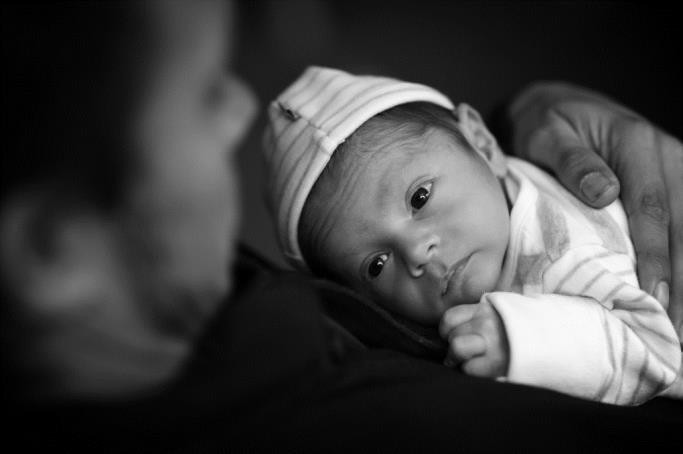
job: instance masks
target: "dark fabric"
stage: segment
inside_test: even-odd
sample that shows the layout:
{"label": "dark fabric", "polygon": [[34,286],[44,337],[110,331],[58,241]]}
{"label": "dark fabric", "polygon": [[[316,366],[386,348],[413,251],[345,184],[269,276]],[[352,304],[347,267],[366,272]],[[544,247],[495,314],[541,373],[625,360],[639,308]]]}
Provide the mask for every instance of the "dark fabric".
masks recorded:
{"label": "dark fabric", "polygon": [[[362,296],[347,288],[330,281],[316,278],[313,283],[323,309],[323,316],[332,323],[342,326],[346,332],[369,348],[386,348],[406,353],[410,355],[440,362],[445,358],[447,344],[439,337],[437,326],[424,326],[383,309],[371,300]],[[248,247],[241,245],[239,250],[240,260],[237,269],[238,281],[244,281],[238,277],[255,272],[274,274],[284,273]]]}
{"label": "dark fabric", "polygon": [[314,283],[294,274],[277,272],[244,259],[236,272],[240,283],[235,295],[217,315],[181,377],[161,394],[132,402],[106,405],[85,404],[30,408],[3,406],[11,418],[6,442],[18,447],[91,452],[207,452],[243,450],[312,451],[382,450],[387,451],[428,451],[438,449],[473,451],[544,449],[550,451],[659,449],[683,444],[683,405],[660,397],[638,408],[624,408],[584,401],[548,391],[469,377],[428,361],[385,349],[364,348],[323,314],[320,294]]}

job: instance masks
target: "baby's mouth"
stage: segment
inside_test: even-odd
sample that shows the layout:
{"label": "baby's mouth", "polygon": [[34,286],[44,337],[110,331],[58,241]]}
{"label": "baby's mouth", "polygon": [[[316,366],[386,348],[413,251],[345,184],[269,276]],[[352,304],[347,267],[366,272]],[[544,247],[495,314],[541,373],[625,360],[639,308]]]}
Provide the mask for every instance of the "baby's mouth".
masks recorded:
{"label": "baby's mouth", "polygon": [[464,277],[463,272],[469,261],[471,255],[468,255],[458,261],[449,268],[444,276],[442,286],[441,295],[444,296],[455,289],[460,288]]}

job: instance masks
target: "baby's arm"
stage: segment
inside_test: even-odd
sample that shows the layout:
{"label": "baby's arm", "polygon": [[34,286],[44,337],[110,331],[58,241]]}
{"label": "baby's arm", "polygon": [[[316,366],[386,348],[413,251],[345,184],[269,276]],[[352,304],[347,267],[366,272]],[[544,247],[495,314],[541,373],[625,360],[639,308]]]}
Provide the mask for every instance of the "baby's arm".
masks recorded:
{"label": "baby's arm", "polygon": [[[680,344],[662,306],[653,298],[638,288],[628,256],[610,253],[590,246],[570,251],[548,269],[544,277],[544,286],[548,294],[522,295],[504,292],[485,294],[478,305],[491,305],[503,320],[510,354],[507,377],[510,381],[546,387],[581,397],[624,405],[641,403],[666,389],[675,379],[681,362]],[[453,324],[453,313],[462,312],[461,306],[452,309],[443,316],[442,332],[450,332],[452,354],[459,338]],[[490,346],[490,335],[480,330],[485,350]],[[481,361],[489,361],[497,355],[481,354]],[[500,348],[494,344],[492,350]]]}

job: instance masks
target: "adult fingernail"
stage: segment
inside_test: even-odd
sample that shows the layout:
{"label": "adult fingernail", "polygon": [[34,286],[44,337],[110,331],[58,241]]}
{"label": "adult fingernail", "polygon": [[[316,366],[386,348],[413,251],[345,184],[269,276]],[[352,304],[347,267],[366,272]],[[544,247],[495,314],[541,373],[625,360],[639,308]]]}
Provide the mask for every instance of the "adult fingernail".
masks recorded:
{"label": "adult fingernail", "polygon": [[655,298],[662,304],[665,309],[668,308],[669,302],[669,286],[667,282],[662,281],[657,284],[655,291]]}
{"label": "adult fingernail", "polygon": [[598,171],[590,172],[582,178],[580,184],[580,190],[589,202],[594,202],[601,198],[606,193],[612,189],[614,185],[605,175]]}

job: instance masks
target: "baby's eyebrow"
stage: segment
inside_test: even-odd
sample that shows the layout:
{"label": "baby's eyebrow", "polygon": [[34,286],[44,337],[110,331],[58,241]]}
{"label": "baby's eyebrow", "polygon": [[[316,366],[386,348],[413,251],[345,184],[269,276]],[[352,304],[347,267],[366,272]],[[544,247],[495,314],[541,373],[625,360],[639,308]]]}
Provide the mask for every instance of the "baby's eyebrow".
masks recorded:
{"label": "baby's eyebrow", "polygon": [[363,258],[363,252],[355,249],[351,249],[341,254],[340,258],[342,262],[345,262],[354,263],[358,261],[356,258],[361,257],[360,261],[362,262]]}
{"label": "baby's eyebrow", "polygon": [[358,270],[365,259],[368,255],[372,254],[373,251],[356,247],[354,247],[346,250],[340,254],[339,259],[342,265],[344,265],[353,271],[354,274],[357,274]]}
{"label": "baby's eyebrow", "polygon": [[385,205],[390,202],[392,195],[392,183],[389,178],[382,178],[379,183],[378,188],[377,195],[381,205]]}
{"label": "baby's eyebrow", "polygon": [[[388,169],[382,173],[381,178],[380,177],[376,195],[381,203],[383,205],[394,202],[391,198],[395,196],[393,189],[400,186],[398,184],[397,185],[398,172],[405,167],[403,165],[399,168]],[[401,185],[404,186],[403,191],[407,191],[412,182]],[[402,192],[400,195],[401,199],[403,198]]]}

